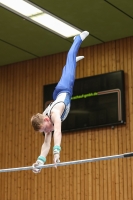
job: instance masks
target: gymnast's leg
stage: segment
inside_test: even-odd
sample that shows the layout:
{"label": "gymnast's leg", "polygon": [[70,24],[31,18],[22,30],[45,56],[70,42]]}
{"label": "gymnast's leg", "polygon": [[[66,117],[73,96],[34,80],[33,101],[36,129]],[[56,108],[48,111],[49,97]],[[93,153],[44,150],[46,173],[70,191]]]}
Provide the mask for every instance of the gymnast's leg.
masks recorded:
{"label": "gymnast's leg", "polygon": [[[89,34],[86,30],[79,35],[74,38],[74,41],[69,51],[67,56],[66,65],[64,66],[61,78],[56,87],[53,93],[53,99],[55,100],[58,95],[59,94],[65,92],[70,94],[70,98],[72,96],[74,83],[75,79],[76,63],[76,58],[79,48],[82,42]],[[79,60],[83,58],[82,56],[82,58],[78,57],[80,58],[77,57]]]}

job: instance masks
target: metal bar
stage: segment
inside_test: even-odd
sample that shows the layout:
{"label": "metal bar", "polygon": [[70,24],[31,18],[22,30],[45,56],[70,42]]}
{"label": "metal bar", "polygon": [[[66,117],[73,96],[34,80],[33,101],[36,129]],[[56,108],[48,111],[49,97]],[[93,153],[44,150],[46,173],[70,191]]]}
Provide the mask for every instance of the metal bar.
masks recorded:
{"label": "metal bar", "polygon": [[[122,154],[103,157],[94,158],[81,160],[73,161],[58,163],[57,162],[57,167],[60,166],[64,166],[77,164],[81,164],[85,163],[94,162],[105,160],[109,160],[119,158],[125,158],[133,156],[133,152],[129,153]],[[26,170],[32,170],[33,168],[32,166],[28,166],[28,167],[10,168],[6,169],[2,169],[1,168],[0,173],[5,172],[23,171]],[[37,167],[38,169],[43,168],[51,168],[56,166],[53,164],[48,164],[46,165],[41,165]]]}

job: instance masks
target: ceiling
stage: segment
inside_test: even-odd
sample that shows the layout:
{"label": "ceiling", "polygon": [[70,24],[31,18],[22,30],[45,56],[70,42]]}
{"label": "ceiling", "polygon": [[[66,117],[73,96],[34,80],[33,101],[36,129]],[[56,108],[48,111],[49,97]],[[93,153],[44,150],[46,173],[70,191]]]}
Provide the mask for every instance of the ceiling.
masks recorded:
{"label": "ceiling", "polygon": [[[86,30],[90,32],[90,36],[83,42],[82,47],[89,46],[102,43],[109,41],[127,37],[133,36],[133,0],[80,0],[69,0],[65,1],[59,0],[32,0],[31,2],[39,6],[55,15],[82,30]],[[72,38],[65,39],[49,31],[44,29],[33,23],[29,21],[25,20],[21,17],[9,11],[2,7],[0,7],[0,66],[40,57],[66,51],[68,51],[73,40]]]}

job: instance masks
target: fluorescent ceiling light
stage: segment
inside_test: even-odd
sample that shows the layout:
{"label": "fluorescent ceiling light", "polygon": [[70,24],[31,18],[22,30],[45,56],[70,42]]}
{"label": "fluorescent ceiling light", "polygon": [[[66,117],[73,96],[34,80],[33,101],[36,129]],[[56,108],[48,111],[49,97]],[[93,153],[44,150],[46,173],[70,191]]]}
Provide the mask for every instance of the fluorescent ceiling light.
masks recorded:
{"label": "fluorescent ceiling light", "polygon": [[43,12],[41,11],[43,10],[40,10],[34,6],[33,6],[30,4],[22,0],[0,0],[0,4],[1,3],[15,11],[17,11],[17,12],[22,14],[23,15],[28,16],[35,15]]}
{"label": "fluorescent ceiling light", "polygon": [[75,35],[80,34],[80,31],[75,29],[75,28],[72,27],[60,20],[59,20],[56,18],[48,14],[44,14],[46,13],[39,15],[31,17],[30,18],[35,21],[56,32],[60,34],[65,36],[66,37],[71,37]]}
{"label": "fluorescent ceiling light", "polygon": [[22,16],[30,21],[39,25],[51,31],[63,36],[64,37],[71,37],[77,35],[81,33],[81,30],[69,24],[44,10],[45,9],[40,8],[32,3],[22,0],[0,0],[0,3],[2,3],[2,6],[17,14]]}
{"label": "fluorescent ceiling light", "polygon": [[43,12],[41,11],[43,10],[41,10],[30,4],[22,0],[0,0],[1,3],[17,12],[22,14],[23,15],[28,16],[35,15]]}

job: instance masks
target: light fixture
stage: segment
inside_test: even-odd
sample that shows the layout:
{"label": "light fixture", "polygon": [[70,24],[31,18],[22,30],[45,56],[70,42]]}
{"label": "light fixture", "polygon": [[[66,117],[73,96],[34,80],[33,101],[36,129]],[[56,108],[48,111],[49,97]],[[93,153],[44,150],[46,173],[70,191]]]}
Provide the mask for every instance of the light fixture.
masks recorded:
{"label": "light fixture", "polygon": [[57,34],[63,37],[68,38],[79,34],[83,31],[75,27],[61,19],[57,17],[43,9],[28,1],[22,0],[0,0],[1,6],[17,14],[30,21],[31,21],[36,24]]}
{"label": "light fixture", "polygon": [[75,35],[80,34],[80,32],[74,28],[60,20],[59,20],[56,18],[52,16],[51,16],[48,14],[42,13],[44,14],[42,14],[35,16],[32,17],[32,15],[30,18],[35,21],[56,32],[66,37],[71,37]]}
{"label": "light fixture", "polygon": [[35,15],[43,12],[42,11],[42,10],[39,9],[25,1],[21,0],[0,0],[0,4],[1,3],[6,6],[13,11],[15,11],[23,15],[29,17],[27,16]]}

